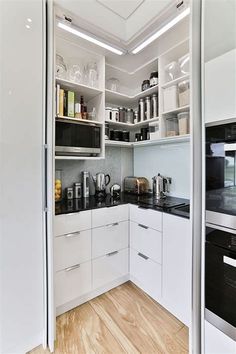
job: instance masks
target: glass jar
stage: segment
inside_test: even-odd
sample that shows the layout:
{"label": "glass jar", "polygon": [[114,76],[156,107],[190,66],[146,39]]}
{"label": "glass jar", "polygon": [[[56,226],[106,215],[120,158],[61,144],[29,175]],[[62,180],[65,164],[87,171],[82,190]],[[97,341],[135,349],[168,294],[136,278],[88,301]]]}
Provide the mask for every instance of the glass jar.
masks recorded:
{"label": "glass jar", "polygon": [[153,94],[151,97],[151,104],[152,110],[151,108],[152,114],[152,118],[154,118],[158,117],[158,98],[157,94]]}
{"label": "glass jar", "polygon": [[171,81],[177,78],[179,74],[179,66],[177,62],[175,61],[172,62],[165,66],[166,77],[167,81]]}
{"label": "glass jar", "polygon": [[144,91],[150,88],[150,81],[148,80],[144,80],[142,84],[142,88],[141,86],[142,91]]}
{"label": "glass jar", "polygon": [[112,121],[117,122],[119,121],[119,109],[117,108],[112,108]]}
{"label": "glass jar", "polygon": [[172,116],[174,117],[167,117],[166,120],[166,133],[167,137],[174,136],[178,135],[178,120],[176,116]]}
{"label": "glass jar", "polygon": [[142,98],[140,98],[139,103],[139,110],[138,121],[140,122],[145,120],[145,106],[144,99]]}
{"label": "glass jar", "polygon": [[179,103],[180,108],[181,107],[184,106],[189,105],[190,101],[190,89],[189,80],[185,80],[187,81],[183,81],[178,84]]}
{"label": "glass jar", "polygon": [[108,89],[115,92],[119,91],[120,81],[116,78],[111,78],[107,80],[107,89]]}
{"label": "glass jar", "polygon": [[152,72],[150,76],[150,87],[152,87],[156,85],[158,85],[158,72],[156,71],[157,72]]}
{"label": "glass jar", "polygon": [[56,54],[56,76],[59,78],[65,79],[66,77],[67,71],[67,67],[62,56],[58,54]]}
{"label": "glass jar", "polygon": [[133,109],[129,109],[128,107],[126,114],[127,112],[126,117],[126,123],[133,124],[134,122],[134,113]]}
{"label": "glass jar", "polygon": [[112,108],[110,107],[106,107],[105,110],[105,120],[107,121],[111,121],[112,119]]}
{"label": "glass jar", "polygon": [[55,202],[60,202],[62,199],[62,170],[56,170],[55,173]]}
{"label": "glass jar", "polygon": [[119,122],[121,122],[125,123],[126,119],[126,109],[124,107],[120,107],[119,110]]}
{"label": "glass jar", "polygon": [[179,135],[184,135],[189,133],[189,112],[182,112],[177,115],[178,119],[179,133]]}
{"label": "glass jar", "polygon": [[95,62],[92,62],[88,63],[88,85],[92,87],[98,87],[98,72],[97,63]]}

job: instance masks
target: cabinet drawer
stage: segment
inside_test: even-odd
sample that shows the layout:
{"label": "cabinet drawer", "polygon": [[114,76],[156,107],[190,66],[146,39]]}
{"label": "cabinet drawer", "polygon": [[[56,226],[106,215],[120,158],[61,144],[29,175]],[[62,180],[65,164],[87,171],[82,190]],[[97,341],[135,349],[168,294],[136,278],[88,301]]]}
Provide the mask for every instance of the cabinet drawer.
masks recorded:
{"label": "cabinet drawer", "polygon": [[134,251],[131,247],[130,252],[130,271],[131,279],[149,295],[156,300],[160,299],[161,295],[161,265],[160,265],[144,255],[141,254],[135,250]]}
{"label": "cabinet drawer", "polygon": [[129,257],[128,253],[128,249],[124,249],[126,250],[121,250],[96,259],[92,261],[93,275],[93,289],[95,289],[103,286],[110,282],[111,282],[119,278],[128,274],[128,261]]}
{"label": "cabinet drawer", "polygon": [[139,207],[132,205],[130,207],[130,220],[143,225],[150,227],[159,231],[162,231],[162,212],[161,212],[154,210]]}
{"label": "cabinet drawer", "polygon": [[134,249],[147,256],[153,260],[161,264],[162,262],[162,233],[156,230],[150,228],[141,224],[137,224],[137,223],[131,221],[130,224],[130,247]]}
{"label": "cabinet drawer", "polygon": [[87,230],[85,231],[78,231],[78,232],[57,237],[54,240],[54,247],[55,269],[56,271],[61,270],[74,265],[85,262],[91,259],[91,230]]}
{"label": "cabinet drawer", "polygon": [[110,224],[117,222],[129,220],[129,215],[128,211],[129,211],[128,205],[121,205],[119,206],[111,207],[92,210],[92,226],[93,228]]}
{"label": "cabinet drawer", "polygon": [[56,307],[60,306],[85,294],[91,290],[91,261],[89,261],[73,267],[57,272],[55,276],[55,297]]}
{"label": "cabinet drawer", "polygon": [[83,230],[90,229],[91,229],[91,212],[90,210],[88,211],[84,211],[77,213],[58,215],[54,217],[54,236],[58,236]]}
{"label": "cabinet drawer", "polygon": [[92,232],[92,258],[99,257],[111,252],[126,248],[128,248],[128,221],[124,221],[122,222],[116,223],[101,227],[93,229]]}

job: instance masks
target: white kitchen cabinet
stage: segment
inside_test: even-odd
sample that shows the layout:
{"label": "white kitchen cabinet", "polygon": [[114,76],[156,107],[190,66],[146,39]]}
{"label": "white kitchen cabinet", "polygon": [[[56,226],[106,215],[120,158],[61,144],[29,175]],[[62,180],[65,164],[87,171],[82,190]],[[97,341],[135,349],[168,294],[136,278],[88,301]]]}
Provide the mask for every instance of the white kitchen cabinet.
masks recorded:
{"label": "white kitchen cabinet", "polygon": [[74,265],[58,272],[56,272],[55,277],[55,303],[57,307],[65,304],[91,291],[91,261],[83,263]]}
{"label": "white kitchen cabinet", "polygon": [[207,321],[205,321],[205,354],[236,354],[236,342]]}
{"label": "white kitchen cabinet", "polygon": [[128,221],[124,221],[122,222],[118,222],[101,227],[93,229],[92,232],[92,258],[96,258],[107,254],[111,252],[126,248],[128,248],[129,242],[129,228]]}
{"label": "white kitchen cabinet", "polygon": [[131,248],[130,251],[130,277],[133,282],[144,291],[153,298],[158,301],[161,296],[161,289],[162,269],[161,265],[153,261],[145,255]]}
{"label": "white kitchen cabinet", "polygon": [[54,221],[54,235],[57,236],[76,232],[84,230],[91,229],[91,210],[87,210],[89,211],[83,211],[76,213],[64,214],[55,216]]}
{"label": "white kitchen cabinet", "polygon": [[128,249],[124,249],[122,250],[116,251],[109,253],[102,257],[97,258],[92,261],[93,285],[93,290],[99,288],[120,278],[128,275],[129,268],[128,266],[129,260]]}
{"label": "white kitchen cabinet", "polygon": [[163,306],[165,307],[180,320],[188,326],[190,326],[191,320],[191,280],[192,258],[192,241],[191,237],[190,220],[164,213],[163,214],[163,290],[162,297]]}
{"label": "white kitchen cabinet", "polygon": [[134,205],[130,205],[130,220],[143,225],[154,229],[160,231],[162,231],[162,212],[145,208],[142,208]]}
{"label": "white kitchen cabinet", "polygon": [[156,230],[150,228],[141,224],[138,224],[132,221],[130,223],[130,247],[144,254],[153,260],[161,264],[162,262],[162,233]]}
{"label": "white kitchen cabinet", "polygon": [[235,118],[236,114],[236,49],[235,49],[228,52],[209,61],[205,65],[205,97],[208,99],[205,99],[205,122],[208,123],[215,122],[227,119]]}
{"label": "white kitchen cabinet", "polygon": [[68,234],[61,236],[55,238],[54,244],[55,262],[54,266],[56,271],[61,270],[74,265],[75,264],[82,263],[91,259],[91,230],[84,231],[79,231],[74,233]]}
{"label": "white kitchen cabinet", "polygon": [[92,226],[93,228],[111,224],[114,223],[128,220],[129,218],[129,208],[127,204],[126,205],[122,205],[104,208],[93,210],[92,211]]}

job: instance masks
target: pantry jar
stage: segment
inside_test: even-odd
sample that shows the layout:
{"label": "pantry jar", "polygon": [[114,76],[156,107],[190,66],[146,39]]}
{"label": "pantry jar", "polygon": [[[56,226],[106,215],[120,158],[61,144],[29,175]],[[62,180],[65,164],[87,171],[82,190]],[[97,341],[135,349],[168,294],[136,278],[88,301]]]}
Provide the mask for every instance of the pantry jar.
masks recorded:
{"label": "pantry jar", "polygon": [[178,135],[178,120],[176,116],[172,116],[174,117],[167,117],[166,120],[166,133],[167,137],[174,136]]}
{"label": "pantry jar", "polygon": [[177,115],[178,119],[179,135],[184,135],[189,133],[189,112],[182,112]]}
{"label": "pantry jar", "polygon": [[189,105],[190,99],[190,89],[189,80],[185,80],[187,81],[183,81],[178,84],[179,100],[179,105],[180,107],[184,106]]}
{"label": "pantry jar", "polygon": [[55,173],[55,202],[60,202],[62,199],[62,170],[56,170]]}

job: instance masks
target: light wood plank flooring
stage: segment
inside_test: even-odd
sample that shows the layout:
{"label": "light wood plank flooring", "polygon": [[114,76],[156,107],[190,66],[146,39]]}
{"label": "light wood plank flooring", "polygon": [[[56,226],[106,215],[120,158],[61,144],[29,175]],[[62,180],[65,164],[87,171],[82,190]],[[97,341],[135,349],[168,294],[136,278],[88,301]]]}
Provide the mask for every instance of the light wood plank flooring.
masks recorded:
{"label": "light wood plank flooring", "polygon": [[[149,354],[188,354],[188,328],[179,321],[167,311],[138,288],[132,282],[128,282],[62,315],[57,318],[57,338],[55,346],[55,354],[118,354],[125,353],[134,354],[138,353]],[[49,353],[41,348],[37,348],[29,353],[32,354],[44,354]]]}

